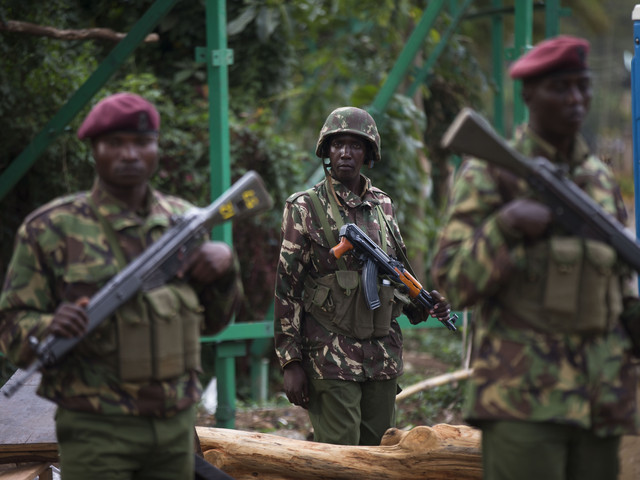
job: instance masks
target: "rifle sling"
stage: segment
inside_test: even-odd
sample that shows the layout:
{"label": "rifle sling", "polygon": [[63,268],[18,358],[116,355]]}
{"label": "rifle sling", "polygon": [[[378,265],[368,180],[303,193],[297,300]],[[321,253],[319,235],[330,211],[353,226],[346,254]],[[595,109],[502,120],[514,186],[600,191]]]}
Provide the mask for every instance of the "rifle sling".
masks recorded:
{"label": "rifle sling", "polygon": [[[330,227],[328,221],[328,213],[323,212],[318,196],[314,189],[310,188],[306,192],[310,197],[316,214],[320,221],[326,238],[329,243],[334,246],[338,243],[333,230]],[[380,228],[381,247],[386,252],[387,246],[386,230],[389,230],[401,254],[404,255],[399,247],[399,243],[396,238],[381,208],[380,204],[376,204],[375,208]],[[338,206],[335,198],[331,195],[327,195],[333,211],[338,212],[343,211]],[[338,215],[338,218],[333,218],[336,223],[338,230],[344,225],[342,215]],[[336,261],[341,270],[347,270],[343,258],[341,258]],[[326,177],[325,184],[328,190],[330,180]]]}

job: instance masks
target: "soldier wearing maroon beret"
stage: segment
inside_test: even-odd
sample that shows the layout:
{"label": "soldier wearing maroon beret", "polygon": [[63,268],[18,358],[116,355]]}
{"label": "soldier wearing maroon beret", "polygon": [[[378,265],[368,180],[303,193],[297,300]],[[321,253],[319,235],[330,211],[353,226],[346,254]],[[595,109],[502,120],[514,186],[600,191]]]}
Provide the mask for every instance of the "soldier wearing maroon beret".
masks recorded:
{"label": "soldier wearing maroon beret", "polygon": [[160,126],[160,116],[154,105],[138,95],[126,92],[122,92],[110,96],[102,100],[95,105],[87,116],[78,130],[77,135],[79,139],[93,138],[115,131],[138,133],[158,133]]}
{"label": "soldier wearing maroon beret", "polygon": [[242,289],[232,249],[222,242],[205,241],[181,266],[180,278],[146,292],[138,293],[86,336],[88,319],[85,308],[90,298],[115,275],[153,243],[192,205],[181,198],[163,194],[150,186],[149,181],[157,169],[160,116],[152,104],[140,96],[127,92],[111,95],[96,104],[78,129],[78,138],[89,139],[97,174],[92,190],[53,200],[29,215],[18,231],[15,249],[0,299],[0,350],[18,367],[28,366],[34,357],[28,340],[32,337],[41,340],[50,334],[66,338],[84,337],[72,351],[53,367],[44,370],[38,394],[57,404],[56,429],[64,480],[116,478],[194,479],[194,452],[195,408],[200,397],[200,333],[215,334],[229,322]]}
{"label": "soldier wearing maroon beret", "polygon": [[[442,232],[432,268],[435,283],[459,308],[473,307],[473,373],[465,399],[465,420],[481,429],[484,480],[589,480],[618,478],[618,449],[622,435],[637,433],[636,385],[637,381],[630,341],[618,318],[636,302],[626,269],[608,244],[572,235],[554,220],[552,211],[538,199],[525,180],[479,159],[467,159],[454,182],[448,222]],[[512,145],[527,157],[543,157],[565,168],[568,177],[607,212],[624,223],[627,214],[612,172],[589,148],[580,133],[593,96],[591,72],[588,63],[589,43],[582,38],[559,36],[539,43],[510,66],[509,76],[522,81],[522,97],[529,110],[529,122],[517,131]]]}

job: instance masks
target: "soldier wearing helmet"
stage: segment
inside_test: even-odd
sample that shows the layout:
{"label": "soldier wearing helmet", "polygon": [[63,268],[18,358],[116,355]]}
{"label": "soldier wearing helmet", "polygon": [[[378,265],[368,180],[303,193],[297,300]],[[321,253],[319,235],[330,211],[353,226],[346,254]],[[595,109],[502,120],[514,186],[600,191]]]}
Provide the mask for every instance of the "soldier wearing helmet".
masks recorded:
{"label": "soldier wearing helmet", "polygon": [[394,425],[397,379],[403,373],[402,352],[402,336],[396,318],[404,311],[414,323],[426,320],[429,314],[447,320],[451,307],[436,290],[431,293],[439,301],[432,311],[417,310],[411,303],[404,303],[393,287],[380,281],[379,288],[382,306],[372,311],[368,309],[360,289],[361,263],[354,255],[346,255],[337,261],[328,251],[337,244],[339,228],[346,223],[355,223],[393,257],[405,259],[406,249],[397,223],[391,198],[360,172],[363,165],[373,166],[380,158],[380,138],[375,121],[366,111],[355,107],[342,107],[331,112],[322,127],[316,147],[316,155],[323,160],[325,179],[306,191],[298,192],[287,199],[283,215],[281,252],[278,265],[275,294],[275,349],[284,372],[284,388],[289,401],[308,410],[316,441],[343,445],[378,445],[385,431]]}

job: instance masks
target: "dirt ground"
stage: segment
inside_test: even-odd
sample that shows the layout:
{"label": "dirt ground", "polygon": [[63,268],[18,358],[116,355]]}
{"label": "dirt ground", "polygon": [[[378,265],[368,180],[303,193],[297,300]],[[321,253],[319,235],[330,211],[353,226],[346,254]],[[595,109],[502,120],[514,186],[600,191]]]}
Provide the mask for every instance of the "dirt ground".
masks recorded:
{"label": "dirt ground", "polygon": [[[238,408],[236,412],[235,425],[236,430],[270,433],[291,438],[313,440],[313,431],[306,410],[292,405],[283,407],[261,407],[248,409]],[[436,359],[426,353],[416,353],[404,350],[405,378],[411,373],[420,372],[420,377],[427,378],[441,374],[451,370],[451,366]],[[431,419],[420,422],[418,417],[412,416],[412,427],[417,424],[432,425],[437,423],[464,424],[457,407],[453,406],[449,409],[444,409]],[[405,399],[399,403],[398,408],[408,412],[417,411],[424,400],[422,396],[416,395]],[[197,424],[201,426],[215,426],[215,417],[200,410]],[[409,386],[406,382],[400,381],[403,387]],[[403,428],[407,426],[398,424],[397,428]]]}

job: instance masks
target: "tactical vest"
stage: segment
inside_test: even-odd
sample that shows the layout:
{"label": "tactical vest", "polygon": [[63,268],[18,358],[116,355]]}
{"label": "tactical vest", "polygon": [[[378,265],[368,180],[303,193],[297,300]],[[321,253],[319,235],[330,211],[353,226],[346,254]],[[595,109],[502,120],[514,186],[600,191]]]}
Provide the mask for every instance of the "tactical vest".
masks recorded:
{"label": "tactical vest", "polygon": [[[381,305],[373,311],[368,308],[361,283],[361,273],[347,269],[343,258],[337,260],[339,268],[336,272],[317,278],[307,277],[304,284],[303,299],[305,311],[330,331],[358,339],[366,339],[385,336],[389,334],[392,319],[400,315],[403,307],[401,296],[393,287],[388,280],[378,278],[378,292]],[[334,232],[330,227],[327,218],[327,213],[323,211],[316,192],[312,188],[306,191],[310,195],[314,210],[321,223],[327,242],[331,245],[338,244]],[[380,206],[376,205],[376,209],[381,230],[382,247],[386,252],[386,220]],[[334,199],[330,197],[333,211],[339,211]],[[343,225],[342,218],[335,219],[338,229]]]}
{"label": "tactical vest", "polygon": [[[115,368],[122,381],[142,382],[152,380],[164,380],[176,377],[193,369],[201,371],[200,338],[201,328],[204,322],[203,308],[194,289],[187,282],[175,282],[144,292],[139,292],[115,312],[115,319],[96,329],[97,339],[105,341],[101,360]],[[124,253],[119,245],[111,225],[99,213],[94,203],[89,199],[89,204],[98,218],[106,238],[113,252],[119,269],[123,269],[127,264]]]}
{"label": "tactical vest", "polygon": [[571,333],[602,333],[614,325],[622,310],[622,298],[616,251],[604,243],[584,238],[552,236],[547,241],[537,242],[534,246],[525,248],[526,265],[523,271],[512,277],[496,296],[500,304],[530,325],[543,331]]}

